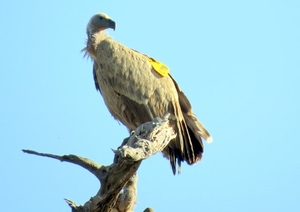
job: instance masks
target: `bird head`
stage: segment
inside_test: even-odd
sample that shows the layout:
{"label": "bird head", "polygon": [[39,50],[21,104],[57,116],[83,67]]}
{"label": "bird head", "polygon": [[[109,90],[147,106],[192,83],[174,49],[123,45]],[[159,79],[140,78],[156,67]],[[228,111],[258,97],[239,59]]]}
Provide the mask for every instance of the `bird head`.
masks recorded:
{"label": "bird head", "polygon": [[110,28],[115,30],[116,26],[116,23],[107,15],[103,13],[99,13],[99,14],[94,15],[90,20],[87,26],[87,31],[88,35],[90,35],[101,31],[106,29]]}

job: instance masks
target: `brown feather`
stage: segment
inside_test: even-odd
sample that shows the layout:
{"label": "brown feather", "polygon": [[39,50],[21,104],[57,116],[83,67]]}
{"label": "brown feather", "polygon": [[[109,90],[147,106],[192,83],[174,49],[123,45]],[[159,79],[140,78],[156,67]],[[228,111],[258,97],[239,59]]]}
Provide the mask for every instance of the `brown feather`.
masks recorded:
{"label": "brown feather", "polygon": [[[85,50],[94,60],[93,72],[96,87],[101,93],[108,109],[113,116],[122,123],[130,130],[133,130],[140,125],[157,117],[161,117],[167,112],[171,113],[170,122],[174,129],[177,133],[177,137],[169,143],[168,147],[163,150],[164,156],[170,160],[171,166],[174,174],[176,173],[176,162],[180,171],[181,161],[185,161],[189,164],[193,164],[201,160],[203,151],[203,145],[201,137],[205,139],[211,139],[210,135],[201,123],[196,118],[193,114],[191,104],[174,79],[169,75],[165,77],[160,76],[152,67],[149,61],[149,57],[125,46],[115,41],[96,28],[92,23],[95,24],[97,20],[91,20],[87,28],[88,36],[87,46]],[[97,25],[102,26],[98,22]]]}

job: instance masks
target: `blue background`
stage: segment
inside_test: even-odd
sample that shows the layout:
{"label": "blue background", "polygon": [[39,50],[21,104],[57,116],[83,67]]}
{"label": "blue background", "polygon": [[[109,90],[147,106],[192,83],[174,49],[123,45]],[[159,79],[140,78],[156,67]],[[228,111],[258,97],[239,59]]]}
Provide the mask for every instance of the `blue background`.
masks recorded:
{"label": "blue background", "polygon": [[80,50],[85,47],[86,26],[91,16],[99,12],[106,12],[117,24],[117,31],[107,30],[110,35],[125,45],[152,56],[170,67],[171,73],[190,100],[197,115],[214,137],[213,144],[205,144],[205,152],[202,162],[193,166],[183,165],[181,175],[173,176],[168,161],[158,154],[143,162],[139,170],[138,195],[136,211],[142,211],[149,205],[157,211],[229,211],[233,212],[248,211],[299,211],[300,170],[299,155],[300,82],[300,23],[300,1],[263,0],[227,1],[140,1],[136,0],[126,1],[24,1],[0,1],[1,46],[0,51],[1,70],[0,83],[0,165],[1,172],[0,191],[1,207],[3,211],[71,211],[62,198],[68,198],[81,205],[97,192],[99,184],[95,177],[80,167],[50,159],[24,154],[20,149],[29,149],[57,154],[76,154],[90,158],[102,164],[111,164],[113,157],[112,148],[116,148],[128,134],[127,130],[113,119],[107,110],[99,93],[95,90],[92,74],[92,62],[84,58]]}

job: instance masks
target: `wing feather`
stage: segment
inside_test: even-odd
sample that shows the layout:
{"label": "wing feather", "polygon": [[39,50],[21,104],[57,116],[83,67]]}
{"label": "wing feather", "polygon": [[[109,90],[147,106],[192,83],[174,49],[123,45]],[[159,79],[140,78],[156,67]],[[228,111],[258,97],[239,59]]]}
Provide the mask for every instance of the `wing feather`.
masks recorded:
{"label": "wing feather", "polygon": [[209,134],[197,119],[193,115],[190,103],[175,81],[170,75],[163,77],[156,73],[149,61],[149,57],[125,46],[117,42],[109,37],[98,44],[96,53],[94,69],[94,76],[96,87],[101,93],[108,108],[112,115],[131,130],[133,130],[142,123],[149,121],[158,116],[161,117],[167,112],[171,113],[170,121],[177,133],[175,140],[171,141],[168,146],[163,152],[166,157],[170,160],[174,174],[176,170],[176,162],[180,166],[181,162],[185,160],[189,164],[193,164],[202,158],[203,146],[201,136],[207,138]]}

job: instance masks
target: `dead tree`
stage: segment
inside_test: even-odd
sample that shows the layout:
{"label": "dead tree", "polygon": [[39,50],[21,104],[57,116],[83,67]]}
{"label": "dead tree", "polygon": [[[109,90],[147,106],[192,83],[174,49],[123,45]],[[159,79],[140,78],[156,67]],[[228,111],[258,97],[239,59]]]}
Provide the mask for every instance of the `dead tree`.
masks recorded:
{"label": "dead tree", "polygon": [[[71,208],[73,212],[132,212],[136,201],[137,187],[137,176],[136,172],[141,164],[142,160],[147,158],[154,154],[163,150],[168,145],[169,141],[176,137],[176,135],[172,127],[169,126],[169,114],[168,114],[161,118],[155,118],[152,122],[148,122],[141,125],[131,134],[131,136],[125,139],[122,144],[117,150],[113,150],[115,154],[114,162],[110,166],[101,165],[87,158],[85,158],[75,155],[65,155],[61,156],[45,153],[41,153],[30,150],[23,150],[25,153],[48,157],[59,160],[62,162],[69,162],[80,166],[91,172],[100,182],[101,184],[100,188],[96,195],[89,200],[83,205],[76,205],[72,200],[65,199]],[[143,211],[148,212],[154,211],[150,208],[148,208]]]}

